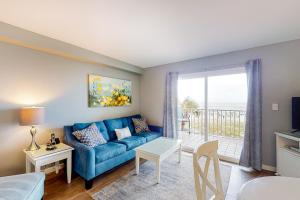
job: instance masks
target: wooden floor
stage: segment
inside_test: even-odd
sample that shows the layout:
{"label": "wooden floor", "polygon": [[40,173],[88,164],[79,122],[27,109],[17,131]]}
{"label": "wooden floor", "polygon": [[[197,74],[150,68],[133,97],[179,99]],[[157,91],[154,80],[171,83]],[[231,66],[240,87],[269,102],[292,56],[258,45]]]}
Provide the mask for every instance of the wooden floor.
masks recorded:
{"label": "wooden floor", "polygon": [[[71,184],[66,184],[66,176],[62,169],[59,174],[52,173],[48,175],[45,182],[45,191],[44,200],[57,200],[61,199],[76,200],[85,200],[92,199],[91,196],[94,193],[100,190],[107,185],[113,182],[119,178],[135,168],[135,164],[134,161],[131,161],[118,168],[95,179],[94,182],[93,188],[89,190],[84,190],[84,180],[78,176],[73,178]],[[274,175],[272,172],[264,171],[262,172],[248,171],[236,165],[232,164],[232,169],[231,174],[230,181],[227,193],[226,200],[232,200],[236,199],[237,193],[242,185],[249,180],[257,177],[268,176]]]}
{"label": "wooden floor", "polygon": [[274,172],[266,171],[258,172],[253,170],[251,171],[239,166],[234,164],[232,167],[231,175],[228,189],[227,191],[226,200],[235,200],[238,193],[242,185],[248,181],[253,179],[255,178],[267,176],[274,176]]}

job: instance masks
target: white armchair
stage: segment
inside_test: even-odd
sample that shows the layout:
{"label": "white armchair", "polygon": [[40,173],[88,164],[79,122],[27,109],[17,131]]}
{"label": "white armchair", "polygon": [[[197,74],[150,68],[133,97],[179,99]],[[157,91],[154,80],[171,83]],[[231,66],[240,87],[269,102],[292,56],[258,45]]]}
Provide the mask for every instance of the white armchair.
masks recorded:
{"label": "white armchair", "polygon": [[29,174],[14,175],[12,176],[0,177],[0,199],[11,200],[39,200],[43,198],[44,192],[44,186],[45,174],[43,173],[27,173]]}

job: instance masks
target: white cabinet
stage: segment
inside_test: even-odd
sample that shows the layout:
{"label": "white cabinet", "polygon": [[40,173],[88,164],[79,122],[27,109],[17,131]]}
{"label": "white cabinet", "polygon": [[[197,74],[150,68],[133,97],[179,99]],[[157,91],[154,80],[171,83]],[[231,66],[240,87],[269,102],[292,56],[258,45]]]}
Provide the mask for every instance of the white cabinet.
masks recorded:
{"label": "white cabinet", "polygon": [[295,177],[299,177],[300,179],[300,152],[291,149],[290,147],[294,147],[299,149],[300,145],[300,134],[299,132],[295,133],[283,132],[275,132],[276,136],[276,147],[277,167],[277,171],[278,175],[284,176]]}

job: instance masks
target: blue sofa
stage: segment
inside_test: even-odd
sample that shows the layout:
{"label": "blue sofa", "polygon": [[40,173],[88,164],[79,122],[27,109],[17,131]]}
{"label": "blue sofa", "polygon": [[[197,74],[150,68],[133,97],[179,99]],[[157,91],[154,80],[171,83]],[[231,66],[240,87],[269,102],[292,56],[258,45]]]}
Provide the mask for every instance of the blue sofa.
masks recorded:
{"label": "blue sofa", "polygon": [[[141,118],[141,115],[133,115],[133,116],[104,120],[95,122],[99,130],[107,141],[108,143],[94,147],[89,147],[81,143],[73,136],[72,132],[78,130],[88,127],[92,123],[76,123],[72,126],[64,126],[64,132],[65,142],[74,148],[73,155],[73,170],[85,180],[85,185],[86,189],[92,188],[93,178],[106,172],[134,158],[135,158],[135,148],[143,144],[162,136],[163,130],[161,127],[148,125],[151,132],[147,132],[136,134],[132,118]],[[118,140],[114,129],[129,127],[129,128],[133,136]]]}

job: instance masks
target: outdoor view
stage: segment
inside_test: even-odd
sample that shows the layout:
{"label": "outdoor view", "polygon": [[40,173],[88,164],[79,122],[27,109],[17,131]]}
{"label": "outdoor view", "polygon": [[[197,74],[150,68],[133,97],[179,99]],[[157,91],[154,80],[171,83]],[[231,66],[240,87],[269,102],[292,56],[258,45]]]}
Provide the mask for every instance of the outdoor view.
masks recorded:
{"label": "outdoor view", "polygon": [[[207,77],[207,136],[208,140],[216,139],[220,141],[219,153],[225,156],[238,159],[241,151],[244,133],[247,93],[247,87],[246,74],[240,74],[224,75]],[[200,78],[184,79],[179,81],[178,88],[178,119],[178,129],[185,142],[187,148],[192,148],[200,142],[204,142],[205,136],[205,77]]]}

